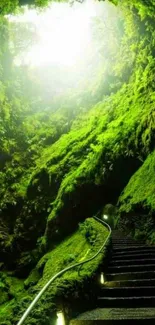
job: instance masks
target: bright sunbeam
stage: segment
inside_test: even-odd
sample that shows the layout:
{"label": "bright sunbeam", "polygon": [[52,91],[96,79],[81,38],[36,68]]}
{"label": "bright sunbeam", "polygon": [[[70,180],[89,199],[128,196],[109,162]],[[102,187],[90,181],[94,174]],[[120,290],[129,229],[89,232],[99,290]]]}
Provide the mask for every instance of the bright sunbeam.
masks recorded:
{"label": "bright sunbeam", "polygon": [[38,41],[25,52],[16,56],[15,64],[18,65],[41,66],[51,64],[51,63],[68,66],[74,66],[86,58],[91,50],[91,22],[93,17],[99,15],[103,7],[103,3],[97,2],[94,0],[86,0],[83,4],[75,2],[71,7],[69,3],[52,3],[52,5],[42,12],[37,12],[36,10],[25,7],[24,13],[16,16],[10,15],[8,18],[10,22],[21,23],[32,23],[35,27]]}

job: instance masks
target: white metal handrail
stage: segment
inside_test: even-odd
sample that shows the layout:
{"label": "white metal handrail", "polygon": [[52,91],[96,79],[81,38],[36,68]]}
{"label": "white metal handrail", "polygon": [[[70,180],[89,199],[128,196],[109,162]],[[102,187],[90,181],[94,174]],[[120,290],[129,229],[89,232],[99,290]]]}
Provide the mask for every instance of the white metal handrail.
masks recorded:
{"label": "white metal handrail", "polygon": [[17,324],[18,325],[22,325],[25,320],[28,316],[31,311],[37,302],[50,285],[54,280],[63,274],[67,271],[72,269],[73,268],[84,264],[88,262],[89,262],[97,257],[104,247],[108,240],[111,235],[112,230],[111,229],[111,228],[107,223],[100,219],[96,217],[94,217],[94,219],[100,222],[106,226],[108,228],[109,232],[109,233],[106,239],[101,247],[94,256],[86,260],[75,264],[64,269],[59,272],[48,281],[45,285],[40,291],[31,303]]}

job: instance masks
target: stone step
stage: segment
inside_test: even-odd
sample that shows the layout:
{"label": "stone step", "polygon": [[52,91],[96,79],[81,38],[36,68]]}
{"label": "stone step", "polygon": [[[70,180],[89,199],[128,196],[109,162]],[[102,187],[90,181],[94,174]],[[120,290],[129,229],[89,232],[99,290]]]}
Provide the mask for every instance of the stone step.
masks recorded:
{"label": "stone step", "polygon": [[[136,246],[140,247],[144,247],[144,243],[132,243],[134,242],[130,243],[125,242],[123,243],[113,243],[113,249],[120,248],[121,247],[125,248],[123,247],[127,248],[125,247],[136,247],[134,246],[138,247]],[[149,247],[145,245],[145,248]]]}
{"label": "stone step", "polygon": [[130,240],[134,241],[136,240],[131,237],[127,237],[121,236],[123,237],[117,236],[112,235],[112,237],[111,235],[112,240]]}
{"label": "stone step", "polygon": [[[127,247],[125,246],[131,247],[140,246],[144,246],[144,243],[139,243],[127,242],[123,242],[121,243],[112,243],[112,248],[114,249],[118,247],[118,248],[121,247]],[[145,245],[146,249],[148,246]]]}
{"label": "stone step", "polygon": [[112,236],[116,236],[119,237],[119,236],[123,237],[127,236],[125,237],[131,237],[131,235],[130,234],[126,235],[127,234],[121,233],[123,232],[117,229],[114,229],[112,232]]}
{"label": "stone step", "polygon": [[149,307],[155,307],[155,296],[138,296],[126,297],[122,296],[124,297],[98,297],[97,302],[97,307],[102,308],[104,307],[105,308],[107,307],[116,308],[121,306],[121,308],[126,308]]}
{"label": "stone step", "polygon": [[112,237],[121,238],[132,238],[131,235],[126,235],[120,232],[117,232],[113,231],[112,233]]}
{"label": "stone step", "polygon": [[112,238],[112,242],[115,243],[131,242],[132,243],[143,243],[144,245],[144,241],[140,240],[126,239],[116,239]]}
{"label": "stone step", "polygon": [[126,266],[131,265],[129,266],[134,265],[140,265],[155,264],[155,258],[150,258],[142,259],[142,256],[141,259],[123,259],[119,260],[115,259],[113,260],[112,258],[109,264],[109,266],[123,266],[128,265]]}
{"label": "stone step", "polygon": [[[117,238],[112,238],[112,242],[142,242],[142,240],[134,240],[131,238],[126,239],[126,238],[119,239]],[[143,240],[143,242],[144,242],[144,241]]]}
{"label": "stone step", "polygon": [[137,259],[139,260],[143,258],[143,259],[146,258],[146,259],[151,258],[155,258],[155,252],[143,253],[142,255],[140,252],[140,254],[136,252],[136,253],[129,254],[127,251],[126,254],[124,254],[120,255],[120,253],[118,254],[112,254],[111,259],[112,261],[117,260],[124,260],[124,259],[128,260]]}
{"label": "stone step", "polygon": [[122,251],[133,250],[131,251],[137,250],[141,251],[145,250],[150,251],[155,251],[155,247],[154,246],[138,245],[131,245],[123,246],[125,245],[120,246],[122,245],[118,246],[120,245],[116,246],[116,244],[113,248],[114,253],[115,252],[117,251],[124,252]]}
{"label": "stone step", "polygon": [[[112,245],[112,249],[115,250],[116,248],[120,248],[124,247],[123,248],[129,247],[133,248],[131,247],[140,247],[144,246],[144,244],[137,243],[139,244],[135,243],[117,243]],[[145,245],[145,249],[146,248],[149,247]]]}
{"label": "stone step", "polygon": [[122,272],[118,273],[120,272],[114,273],[108,273],[105,275],[106,279],[106,281],[111,281],[128,280],[145,279],[152,279],[154,278],[155,280],[155,271],[144,271],[134,272],[128,271],[130,272]]}
{"label": "stone step", "polygon": [[122,254],[130,251],[131,252],[137,252],[135,251],[143,253],[144,252],[155,252],[155,246],[145,246],[147,245],[143,246],[143,245],[141,246],[129,246],[115,247],[113,248],[113,252],[118,252]]}
{"label": "stone step", "polygon": [[75,319],[70,321],[69,324],[70,325],[97,325],[95,324],[102,325],[119,325],[117,324],[126,325],[146,325],[146,319],[149,320],[149,325],[155,325],[155,317],[150,319],[151,318],[147,317],[144,319],[136,319],[138,318],[130,319],[123,319],[125,318],[119,319],[106,319],[100,320],[102,319],[89,320],[85,320]]}
{"label": "stone step", "polygon": [[124,280],[112,281],[106,282],[104,283],[104,287],[126,287],[124,286],[129,287],[134,287],[138,286],[143,287],[148,286],[146,287],[151,286],[149,287],[154,286],[155,286],[155,278],[151,279],[146,279]]}
{"label": "stone step", "polygon": [[155,318],[155,308],[128,308],[124,309],[120,308],[97,308],[90,311],[87,311],[79,315],[76,319],[72,319],[69,323],[69,325],[97,325],[95,324],[112,325],[118,324],[129,325],[146,325],[146,320],[148,320],[150,325],[154,324]]}
{"label": "stone step", "polygon": [[141,264],[142,265],[136,264],[138,265],[127,265],[113,266],[109,266],[107,269],[108,272],[112,273],[127,272],[144,271],[155,271],[155,264],[146,264],[148,265],[144,264],[145,265]]}
{"label": "stone step", "polygon": [[136,241],[130,237],[124,235],[118,231],[113,231],[112,238],[112,244],[111,255],[108,260],[108,265],[107,272],[104,276],[106,282],[99,287],[97,301],[95,299],[94,304],[97,308],[89,311],[78,316],[77,319],[71,321],[70,325],[83,325],[110,324],[115,325],[116,323],[125,325],[127,324],[136,325],[141,324],[146,325],[147,320],[151,324],[155,324],[155,298],[155,246],[148,246],[141,240]]}
{"label": "stone step", "polygon": [[101,287],[99,291],[99,295],[103,297],[128,297],[139,296],[139,297],[144,295],[145,296],[154,296],[155,294],[155,286],[146,286],[140,287],[142,286],[130,287],[109,287],[101,286]]}

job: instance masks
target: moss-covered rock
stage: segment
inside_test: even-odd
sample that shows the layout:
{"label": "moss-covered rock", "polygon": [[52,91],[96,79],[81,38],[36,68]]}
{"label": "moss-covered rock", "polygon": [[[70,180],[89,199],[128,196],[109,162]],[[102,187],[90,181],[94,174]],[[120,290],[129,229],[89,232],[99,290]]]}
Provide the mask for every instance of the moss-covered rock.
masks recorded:
{"label": "moss-covered rock", "polygon": [[[155,207],[155,169],[155,152],[153,151],[146,159],[143,164],[138,170],[131,178],[129,182],[122,193],[119,201],[121,217],[120,224],[123,223],[125,228],[132,232],[136,239],[141,239],[151,241],[149,242],[154,243],[155,219],[154,220],[155,213],[154,215]],[[136,212],[136,218],[134,216]]]}
{"label": "moss-covered rock", "polygon": [[[68,266],[90,258],[97,252],[107,237],[108,231],[104,226],[93,219],[88,219],[83,225],[82,227],[71,236],[67,238],[51,251],[44,255],[25,281],[10,277],[12,278],[6,276],[6,281],[8,285],[8,290],[12,298],[11,302],[1,306],[0,311],[0,322],[5,316],[5,319],[11,320],[12,324],[16,324],[17,321],[31,301],[41,288],[46,284],[48,280],[58,272]],[[81,269],[77,268],[67,272],[53,283],[38,303],[28,319],[26,323],[28,324],[32,324],[38,319],[40,324],[44,324],[46,319],[47,325],[54,316],[54,312],[61,302],[71,296],[73,300],[80,294],[80,290],[84,290],[84,285],[86,280],[90,280],[93,276],[99,265],[103,259],[105,252],[103,251],[96,259],[82,266]],[[90,233],[90,237],[88,241],[87,233],[89,227]]]}
{"label": "moss-covered rock", "polygon": [[[103,85],[102,100],[90,109],[85,109],[81,116],[79,105],[71,118],[67,119],[71,115],[69,109],[60,109],[58,113],[51,114],[48,109],[48,119],[45,113],[32,113],[29,106],[32,103],[27,103],[24,121],[19,108],[23,104],[22,97],[18,103],[13,99],[10,103],[19,115],[18,132],[14,132],[17,124],[13,125],[13,130],[9,149],[3,139],[2,144],[3,150],[7,156],[0,175],[3,185],[0,190],[1,204],[0,219],[2,223],[2,234],[0,240],[3,261],[9,267],[15,268],[16,266],[30,270],[43,253],[40,237],[44,237],[45,241],[44,249],[57,243],[76,229],[78,222],[84,220],[85,216],[90,217],[103,206],[108,203],[116,204],[121,193],[134,173],[140,168],[147,157],[154,148],[154,110],[153,106],[154,96],[154,37],[153,22],[154,18],[152,14],[153,2],[151,1],[147,4],[140,1],[134,2],[129,7],[128,0],[120,3],[122,14],[114,24],[115,28],[111,37],[118,36],[119,41],[117,54],[112,47],[108,48],[109,57],[113,54],[113,63],[109,65],[110,69],[107,73],[107,85],[105,85],[105,78],[103,74]],[[7,113],[7,106],[3,106],[3,113],[5,127],[2,134],[7,130],[10,119],[11,113]],[[7,93],[3,86],[1,96],[7,103]],[[11,85],[15,93],[17,87]],[[12,145],[16,154],[12,154]],[[117,25],[122,26],[121,32]],[[6,22],[6,37],[8,31]],[[5,48],[4,55],[6,50],[6,42],[4,42]],[[37,252],[32,254],[36,248]],[[70,106],[72,102],[67,102]]]}
{"label": "moss-covered rock", "polygon": [[135,207],[142,206],[151,211],[155,211],[155,151],[153,151],[146,159],[143,164],[138,170],[131,178],[128,184],[124,190],[120,198],[121,207],[120,210],[125,212],[134,211]]}

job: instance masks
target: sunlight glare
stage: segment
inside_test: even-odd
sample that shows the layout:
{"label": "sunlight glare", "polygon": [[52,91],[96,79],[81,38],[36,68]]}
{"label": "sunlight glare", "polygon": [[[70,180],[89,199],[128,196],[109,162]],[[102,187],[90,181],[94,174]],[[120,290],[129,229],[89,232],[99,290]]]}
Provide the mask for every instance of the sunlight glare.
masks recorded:
{"label": "sunlight glare", "polygon": [[24,13],[16,16],[11,15],[7,16],[10,22],[18,22],[23,23],[30,22],[34,24],[35,26],[39,41],[24,53],[16,56],[15,63],[17,65],[23,65],[36,66],[47,65],[51,63],[64,65],[67,66],[71,66],[76,65],[80,60],[80,62],[87,56],[89,51],[91,51],[91,22],[92,18],[99,14],[101,8],[99,1],[98,4],[93,0],[86,0],[83,4],[76,2],[71,6],[67,3],[53,3],[48,8],[43,11],[39,12],[33,9],[29,9],[25,7]]}

